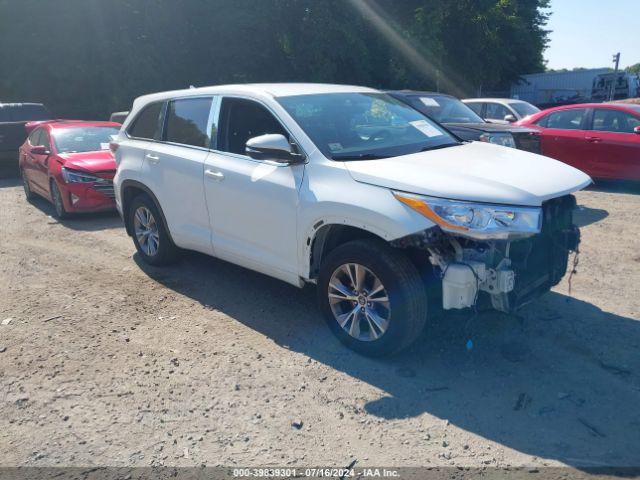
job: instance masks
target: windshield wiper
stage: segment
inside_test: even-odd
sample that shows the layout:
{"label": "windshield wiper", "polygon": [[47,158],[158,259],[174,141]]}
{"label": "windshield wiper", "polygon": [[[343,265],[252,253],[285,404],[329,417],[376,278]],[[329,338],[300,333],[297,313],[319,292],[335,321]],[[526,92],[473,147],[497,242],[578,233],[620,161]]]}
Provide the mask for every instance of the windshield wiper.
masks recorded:
{"label": "windshield wiper", "polygon": [[336,155],[332,156],[332,160],[371,160],[388,158],[388,156],[379,155],[375,154],[367,153],[362,154],[346,155]]}

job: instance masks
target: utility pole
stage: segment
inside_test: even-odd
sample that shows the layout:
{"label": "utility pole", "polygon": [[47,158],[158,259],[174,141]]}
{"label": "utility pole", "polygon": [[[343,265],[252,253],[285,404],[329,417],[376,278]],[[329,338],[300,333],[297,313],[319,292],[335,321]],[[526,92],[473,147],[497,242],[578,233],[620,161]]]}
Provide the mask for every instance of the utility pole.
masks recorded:
{"label": "utility pole", "polygon": [[620,53],[619,51],[618,53],[614,54],[613,57],[613,61],[615,64],[614,75],[611,84],[609,96],[609,101],[610,101],[614,100],[615,92],[615,86],[617,82],[617,74],[619,69]]}

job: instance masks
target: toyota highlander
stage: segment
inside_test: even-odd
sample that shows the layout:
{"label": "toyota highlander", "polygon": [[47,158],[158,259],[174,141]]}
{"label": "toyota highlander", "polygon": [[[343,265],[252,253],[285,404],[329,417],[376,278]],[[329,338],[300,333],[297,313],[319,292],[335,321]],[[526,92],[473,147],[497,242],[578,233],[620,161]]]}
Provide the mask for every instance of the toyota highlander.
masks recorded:
{"label": "toyota highlander", "polygon": [[118,167],[114,181],[117,207],[142,260],[156,266],[174,261],[181,248],[199,251],[302,287],[309,282],[317,285],[319,306],[330,328],[344,344],[364,355],[385,355],[404,349],[418,337],[428,318],[440,310],[486,308],[511,312],[551,289],[566,273],[569,254],[578,248],[579,232],[572,219],[575,202],[572,193],[592,183],[590,177],[573,167],[540,155],[484,142],[460,140],[427,116],[392,96],[370,88],[317,84],[260,84],[206,87],[146,95],[137,99],[111,147]]}

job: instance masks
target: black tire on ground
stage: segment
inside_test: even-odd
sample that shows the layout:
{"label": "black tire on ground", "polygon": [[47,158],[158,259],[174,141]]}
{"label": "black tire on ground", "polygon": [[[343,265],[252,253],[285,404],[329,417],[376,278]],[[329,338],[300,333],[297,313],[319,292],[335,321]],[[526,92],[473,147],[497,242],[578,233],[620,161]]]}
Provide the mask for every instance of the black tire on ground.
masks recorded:
{"label": "black tire on ground", "polygon": [[[427,319],[427,296],[424,284],[416,267],[403,252],[392,248],[382,240],[367,239],[352,241],[338,247],[330,253],[321,265],[317,293],[320,308],[330,329],[346,346],[363,355],[375,357],[395,354],[408,347],[421,334]],[[339,267],[349,263],[357,263],[371,271],[382,283],[388,292],[389,304],[391,312],[387,330],[376,340],[363,341],[353,337],[340,326],[333,313],[329,299],[329,283],[333,274]]]}
{"label": "black tire on ground", "polygon": [[[176,261],[179,255],[179,249],[172,241],[159,210],[152,199],[146,194],[142,193],[135,197],[131,203],[127,215],[127,220],[130,224],[134,243],[139,254],[146,263],[155,266],[167,265]],[[149,255],[141,245],[136,235],[134,218],[137,212],[141,207],[146,208],[151,214],[157,226],[159,240],[156,253]]]}
{"label": "black tire on ground", "polygon": [[53,178],[50,181],[50,188],[52,200],[55,212],[55,216],[59,219],[64,219],[69,217],[69,213],[65,209],[64,204],[62,199],[62,195],[56,182]]}
{"label": "black tire on ground", "polygon": [[20,172],[23,184],[23,187],[25,195],[27,201],[31,201],[33,200],[35,195],[32,191],[30,187],[30,185],[23,169],[20,169]]}

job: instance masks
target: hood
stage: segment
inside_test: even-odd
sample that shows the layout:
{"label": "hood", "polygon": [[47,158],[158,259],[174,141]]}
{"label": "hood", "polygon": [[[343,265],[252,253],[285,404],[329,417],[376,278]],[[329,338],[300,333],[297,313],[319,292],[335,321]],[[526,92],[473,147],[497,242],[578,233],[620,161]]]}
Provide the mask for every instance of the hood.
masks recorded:
{"label": "hood", "polygon": [[443,123],[446,127],[454,131],[459,130],[466,130],[479,132],[498,133],[502,132],[519,133],[525,133],[536,132],[536,130],[512,124],[501,124],[484,122],[486,123]]}
{"label": "hood", "polygon": [[101,151],[60,154],[58,155],[63,161],[63,166],[73,169],[81,170],[94,173],[103,172],[111,172],[115,173],[116,169],[116,162],[110,150],[102,150]]}
{"label": "hood", "polygon": [[472,142],[457,146],[386,159],[345,162],[346,167],[355,181],[411,193],[443,198],[490,203],[529,206],[539,206],[546,200],[565,195],[583,188],[591,183],[591,178],[581,171],[558,161],[539,155],[511,148],[503,147],[482,142]]}

